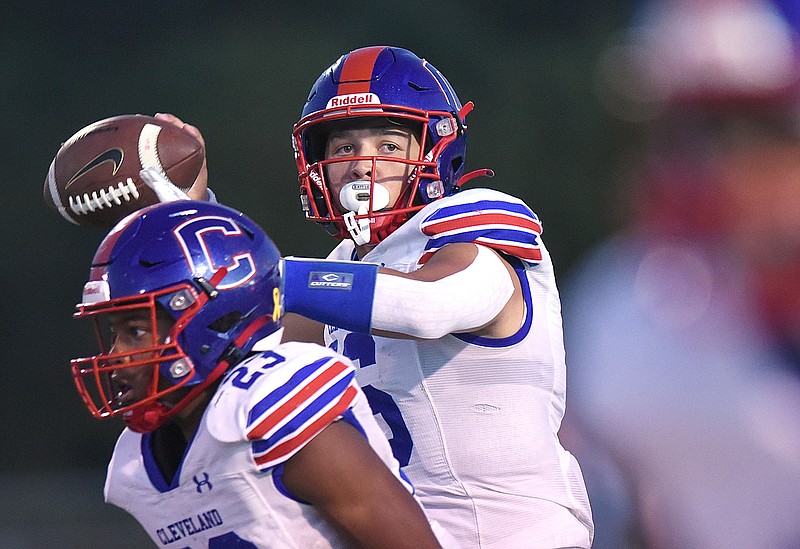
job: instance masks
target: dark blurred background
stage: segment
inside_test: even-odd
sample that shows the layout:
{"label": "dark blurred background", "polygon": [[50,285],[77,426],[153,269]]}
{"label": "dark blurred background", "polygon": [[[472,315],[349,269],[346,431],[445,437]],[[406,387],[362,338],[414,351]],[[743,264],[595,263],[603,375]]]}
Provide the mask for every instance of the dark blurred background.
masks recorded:
{"label": "dark blurred background", "polygon": [[611,231],[619,154],[625,135],[600,105],[595,90],[595,67],[612,34],[626,25],[631,2],[496,1],[413,0],[400,3],[205,1],[189,2],[12,2],[0,7],[0,105],[3,188],[0,226],[4,264],[0,279],[7,292],[0,301],[5,374],[0,385],[0,547],[142,547],[149,542],[125,514],[101,503],[104,469],[122,424],[92,420],[78,397],[69,374],[69,358],[90,353],[94,344],[71,317],[94,250],[104,234],[68,224],[45,206],[41,191],[50,162],[62,142],[91,122],[117,114],[171,112],[200,128],[207,142],[212,187],[221,202],[245,211],[265,228],[285,255],[325,255],[335,242],[301,215],[289,137],[307,93],[317,76],[343,53],[366,44],[402,45],[429,60],[448,77],[463,101],[474,100],[467,168],[492,167],[496,173],[494,180],[473,182],[521,196],[542,219],[558,276],[562,276],[589,246]]}

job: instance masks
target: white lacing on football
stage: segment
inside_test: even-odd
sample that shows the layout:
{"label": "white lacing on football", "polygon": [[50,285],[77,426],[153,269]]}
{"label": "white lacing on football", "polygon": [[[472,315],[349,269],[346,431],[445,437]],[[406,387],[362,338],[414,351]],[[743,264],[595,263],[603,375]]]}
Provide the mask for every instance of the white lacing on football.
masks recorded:
{"label": "white lacing on football", "polygon": [[69,205],[71,210],[78,215],[83,215],[91,213],[95,211],[113,207],[115,205],[121,205],[123,201],[127,202],[133,199],[138,199],[140,195],[132,178],[127,178],[127,181],[121,181],[115,186],[110,186],[106,189],[101,189],[90,194],[86,193],[82,195],[74,196],[69,196]]}

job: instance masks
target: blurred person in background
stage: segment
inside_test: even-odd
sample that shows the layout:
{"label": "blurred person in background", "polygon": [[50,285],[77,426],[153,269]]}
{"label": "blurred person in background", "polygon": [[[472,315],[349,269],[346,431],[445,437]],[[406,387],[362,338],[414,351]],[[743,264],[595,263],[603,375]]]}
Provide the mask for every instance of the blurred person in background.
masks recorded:
{"label": "blurred person in background", "polygon": [[664,0],[642,5],[622,44],[607,51],[601,63],[602,91],[610,109],[637,129],[636,148],[629,157],[624,196],[631,213],[618,233],[597,247],[571,272],[563,291],[570,403],[562,434],[583,468],[596,523],[595,548],[800,548],[800,193],[800,6],[797,2]]}

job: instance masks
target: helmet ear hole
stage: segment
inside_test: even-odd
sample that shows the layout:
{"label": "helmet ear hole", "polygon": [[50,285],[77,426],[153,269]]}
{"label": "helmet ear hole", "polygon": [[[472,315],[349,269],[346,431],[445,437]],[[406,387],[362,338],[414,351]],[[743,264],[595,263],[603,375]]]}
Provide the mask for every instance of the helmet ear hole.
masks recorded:
{"label": "helmet ear hole", "polygon": [[232,311],[217,319],[207,327],[211,330],[220,333],[227,333],[240,322],[244,315],[238,311]]}
{"label": "helmet ear hole", "polygon": [[451,169],[453,173],[457,173],[459,169],[463,166],[463,157],[461,156],[456,156],[458,157],[454,157],[451,161]]}

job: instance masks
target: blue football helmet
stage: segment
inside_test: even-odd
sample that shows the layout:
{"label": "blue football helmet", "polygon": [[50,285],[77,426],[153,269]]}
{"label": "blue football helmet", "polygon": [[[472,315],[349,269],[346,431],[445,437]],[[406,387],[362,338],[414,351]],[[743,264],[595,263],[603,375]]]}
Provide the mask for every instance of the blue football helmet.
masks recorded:
{"label": "blue football helmet", "polygon": [[[100,348],[98,355],[72,360],[72,372],[77,388],[89,410],[97,419],[121,415],[130,429],[148,433],[167,421],[247,354],[255,343],[279,329],[282,310],[279,250],[257,224],[239,212],[216,203],[179,201],[150,206],[124,219],[104,238],[93,259],[90,275],[75,317],[93,319]],[[149,336],[134,351],[115,349],[120,335],[113,332],[116,318],[142,318]],[[147,380],[132,388],[134,378]]]}
{"label": "blue football helmet", "polygon": [[[466,116],[472,108],[471,102],[463,106],[446,78],[427,61],[402,48],[385,46],[373,46],[358,49],[344,55],[321,74],[313,86],[302,111],[302,117],[294,127],[292,140],[301,186],[301,203],[307,218],[319,223],[333,236],[340,238],[353,238],[352,226],[371,227],[369,243],[376,244],[428,203],[458,191],[464,169],[467,135]],[[326,175],[326,166],[338,160],[324,158],[327,136],[332,129],[370,120],[408,126],[420,141],[420,158],[401,161],[414,168],[400,197],[394,204],[384,208],[373,207],[373,198],[366,199],[369,205],[358,212],[340,212],[333,203]],[[374,196],[375,183],[373,169],[368,193],[364,197]]]}

